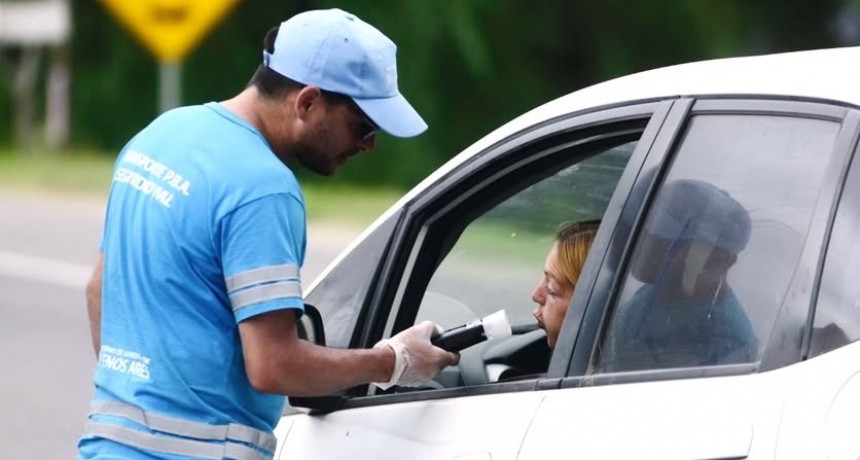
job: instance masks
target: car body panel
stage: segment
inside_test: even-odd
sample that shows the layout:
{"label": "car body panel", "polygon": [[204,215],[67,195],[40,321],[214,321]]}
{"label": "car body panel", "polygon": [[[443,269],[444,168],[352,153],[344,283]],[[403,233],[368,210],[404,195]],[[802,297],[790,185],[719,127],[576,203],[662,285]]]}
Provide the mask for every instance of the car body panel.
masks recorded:
{"label": "car body panel", "polygon": [[[571,458],[573,451],[577,459],[694,460],[747,458],[754,436],[774,438],[784,392],[749,380],[745,375],[697,380],[681,380],[563,389],[549,392],[531,425],[519,459],[526,460]],[[759,414],[767,414],[767,420],[755,420]]]}
{"label": "car body panel", "polygon": [[860,377],[857,366],[849,366],[845,363],[860,363],[860,342],[856,342],[784,369],[761,375],[768,377],[773,376],[774,383],[785,382],[788,394],[775,455],[776,460],[812,459],[847,460],[860,458]]}
{"label": "car body panel", "polygon": [[[279,458],[549,459],[553,458],[718,460],[741,459],[860,459],[860,364],[860,345],[859,341],[806,360],[810,330],[825,253],[838,199],[857,141],[860,98],[860,47],[699,62],[644,72],[595,85],[547,103],[507,123],[463,151],[416,186],[373,223],[307,289],[333,289],[334,274],[356,270],[354,259],[367,260],[361,250],[346,258],[363,241],[384,241],[384,254],[361,270],[376,273],[365,299],[351,299],[366,308],[353,336],[369,346],[373,338],[411,324],[409,305],[399,317],[407,279],[415,269],[423,241],[408,232],[428,232],[420,213],[432,215],[441,200],[449,210],[452,204],[446,200],[465,182],[464,196],[479,188],[472,175],[504,180],[507,176],[489,166],[508,145],[527,144],[539,133],[569,130],[579,119],[617,123],[604,114],[648,106],[639,116],[652,116],[615,189],[571,303],[549,371],[516,388],[498,390],[489,385],[379,395],[364,387],[343,396],[346,402],[330,413],[284,415],[276,430]],[[775,338],[762,361],[737,365],[592,374],[594,350],[624,270],[609,267],[612,258],[619,267],[626,261],[649,210],[647,203],[661,188],[660,174],[667,175],[691,118],[706,113],[825,120],[840,129],[815,206],[789,287],[775,293],[784,309],[771,326]],[[618,230],[623,213],[635,223],[629,229]],[[610,255],[610,249],[620,249],[628,256]],[[517,173],[522,163],[504,165]],[[754,279],[766,286],[766,275]],[[648,192],[633,190],[643,184]]]}
{"label": "car body panel", "polygon": [[523,437],[536,410],[545,395],[540,392],[509,393],[394,404],[340,411],[325,415],[313,416],[298,415],[285,417],[281,422],[291,424],[290,432],[278,458],[338,459],[353,458],[435,460],[448,459],[491,458],[495,460],[516,459]]}
{"label": "car body panel", "polygon": [[860,362],[860,343],[855,343],[804,362],[773,371],[756,374],[695,380],[676,380],[549,391],[532,423],[522,449],[519,460],[567,458],[575,451],[578,458],[589,459],[693,460],[742,458],[786,460],[831,459],[860,459],[860,374],[855,367],[844,366],[846,362]]}

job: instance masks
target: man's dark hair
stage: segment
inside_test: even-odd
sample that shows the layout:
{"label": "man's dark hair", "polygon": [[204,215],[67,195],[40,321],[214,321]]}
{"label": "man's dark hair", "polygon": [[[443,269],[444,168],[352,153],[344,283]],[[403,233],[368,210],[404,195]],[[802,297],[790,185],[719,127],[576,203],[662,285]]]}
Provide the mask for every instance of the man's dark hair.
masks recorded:
{"label": "man's dark hair", "polygon": [[[288,78],[271,69],[264,64],[260,64],[251,79],[249,85],[256,87],[263,96],[268,99],[276,99],[281,97],[287,93],[303,88],[305,85]],[[263,41],[265,50],[270,54],[274,53],[274,46],[278,31],[278,25],[267,31]]]}
{"label": "man's dark hair", "polygon": [[[282,75],[263,64],[259,64],[249,84],[256,87],[265,98],[270,99],[277,99],[293,91],[299,90],[307,86]],[[269,54],[273,54],[275,50],[275,42],[278,34],[279,26],[275,26],[268,30],[263,40],[264,48]],[[349,97],[338,93],[322,90],[322,94],[326,101],[333,104],[349,104],[353,102]]]}

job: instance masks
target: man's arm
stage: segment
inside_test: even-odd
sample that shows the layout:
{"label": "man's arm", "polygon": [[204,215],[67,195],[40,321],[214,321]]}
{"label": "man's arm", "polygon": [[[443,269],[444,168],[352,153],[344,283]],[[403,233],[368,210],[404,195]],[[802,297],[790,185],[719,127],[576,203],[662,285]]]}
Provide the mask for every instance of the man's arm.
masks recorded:
{"label": "man's arm", "polygon": [[86,287],[86,301],[90,327],[91,339],[96,356],[98,357],[100,348],[101,316],[101,301],[102,285],[103,263],[103,254],[99,253],[99,258],[89,281]]}
{"label": "man's arm", "polygon": [[[371,382],[386,382],[391,378],[395,368],[396,356],[392,347],[384,346],[371,349],[336,349],[319,346],[299,338],[297,333],[296,314],[294,310],[281,310],[246,319],[239,324],[246,371],[252,385],[261,392],[305,396],[325,395],[346,388]],[[429,379],[446,366],[457,363],[458,356],[429,344],[429,331],[435,330],[430,323],[410,328],[409,366],[424,366],[420,371]],[[428,332],[425,346],[418,337],[423,332]]]}

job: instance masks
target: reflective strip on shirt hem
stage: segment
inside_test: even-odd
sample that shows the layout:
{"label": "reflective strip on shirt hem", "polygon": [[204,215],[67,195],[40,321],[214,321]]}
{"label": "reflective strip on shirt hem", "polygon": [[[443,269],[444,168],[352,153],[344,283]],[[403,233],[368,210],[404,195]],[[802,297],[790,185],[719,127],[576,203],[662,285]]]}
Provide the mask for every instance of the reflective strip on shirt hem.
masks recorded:
{"label": "reflective strip on shirt hem", "polygon": [[276,438],[269,433],[247,426],[233,423],[222,425],[209,424],[164,416],[145,411],[132,405],[117,401],[95,401],[91,403],[90,415],[96,414],[122,417],[136,422],[154,431],[207,440],[222,441],[233,440],[255,445],[265,450],[274,452],[277,442]]}
{"label": "reflective strip on shirt hem", "polygon": [[243,308],[258,303],[281,298],[297,298],[301,299],[302,294],[300,283],[296,280],[291,282],[267,284],[261,285],[246,289],[230,295],[234,313]]}
{"label": "reflective strip on shirt hem", "polygon": [[281,265],[276,265],[259,268],[236,274],[225,279],[227,291],[230,292],[259,284],[300,279],[300,270],[298,266],[293,264],[285,264]]}
{"label": "reflective strip on shirt hem", "polygon": [[272,456],[266,455],[250,447],[228,441],[224,444],[216,444],[180,438],[169,438],[148,433],[121,426],[89,421],[85,426],[83,433],[84,437],[99,437],[133,447],[170,454],[214,460],[228,459],[237,460],[271,460]]}

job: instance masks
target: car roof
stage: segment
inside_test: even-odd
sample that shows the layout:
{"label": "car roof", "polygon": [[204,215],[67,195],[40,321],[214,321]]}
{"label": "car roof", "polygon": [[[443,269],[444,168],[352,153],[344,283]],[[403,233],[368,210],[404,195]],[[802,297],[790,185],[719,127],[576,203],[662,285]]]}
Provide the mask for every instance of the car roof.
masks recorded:
{"label": "car roof", "polygon": [[686,96],[731,95],[750,95],[796,97],[831,100],[860,106],[860,47],[845,47],[754,56],[719,59],[682,64],[645,71],[609,80],[571,93],[544,104],[512,120],[479,140],[436,170],[406,196],[407,200],[466,160],[497,142],[523,129],[545,120],[572,113],[629,102]]}
{"label": "car roof", "polygon": [[487,135],[453,158],[428,177],[408,195],[413,195],[469,158],[493,144],[518,131],[534,124],[566,114],[627,102],[685,96],[726,95],[753,95],[799,97],[832,100],[860,106],[860,47],[845,47],[755,56],[718,59],[670,66],[624,76],[578,90],[542,105],[516,118]]}
{"label": "car roof", "polygon": [[488,134],[445,163],[405,195],[356,240],[355,245],[392,213],[410,201],[433,183],[481,151],[517,132],[540,122],[571,113],[588,111],[596,108],[630,102],[687,96],[730,95],[750,95],[796,97],[830,100],[860,106],[860,47],[845,47],[754,56],[719,59],[682,64],[636,73],[596,84],[555,99],[521,115]]}
{"label": "car roof", "polygon": [[718,59],[671,66],[629,75],[594,85],[559,98],[540,107],[538,111],[578,110],[631,100],[678,96],[727,95],[757,95],[803,97],[831,100],[860,105],[860,87],[857,83],[860,76],[860,47],[848,47],[755,56]]}

